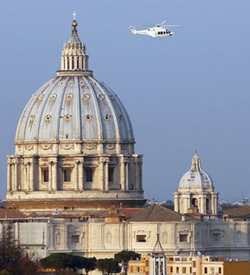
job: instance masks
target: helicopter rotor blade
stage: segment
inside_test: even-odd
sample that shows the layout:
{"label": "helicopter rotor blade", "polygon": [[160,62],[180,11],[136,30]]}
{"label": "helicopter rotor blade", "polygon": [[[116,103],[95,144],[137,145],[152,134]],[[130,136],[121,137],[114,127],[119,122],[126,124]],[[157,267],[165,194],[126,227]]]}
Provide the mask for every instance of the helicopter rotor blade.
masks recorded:
{"label": "helicopter rotor blade", "polygon": [[160,24],[156,24],[162,26],[166,21],[165,19],[164,22],[163,20]]}
{"label": "helicopter rotor blade", "polygon": [[169,27],[179,27],[181,25],[162,25],[160,26]]}

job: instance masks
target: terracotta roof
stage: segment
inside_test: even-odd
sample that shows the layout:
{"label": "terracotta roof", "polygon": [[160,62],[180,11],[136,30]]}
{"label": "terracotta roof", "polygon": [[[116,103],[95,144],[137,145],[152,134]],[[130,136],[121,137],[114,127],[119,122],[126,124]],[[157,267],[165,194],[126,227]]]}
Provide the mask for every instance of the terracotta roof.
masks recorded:
{"label": "terracotta roof", "polygon": [[136,214],[131,217],[130,221],[141,222],[151,222],[178,221],[182,221],[182,217],[185,216],[185,220],[196,220],[191,217],[186,215],[182,215],[174,211],[164,207],[158,204],[155,204],[151,206]]}
{"label": "terracotta roof", "polygon": [[0,208],[0,219],[9,218],[7,219],[23,218],[27,218],[27,216],[23,213],[18,210],[14,209],[6,208]]}
{"label": "terracotta roof", "polygon": [[121,210],[120,208],[120,213],[122,213],[125,217],[127,219],[138,213],[139,213],[144,210],[146,209],[144,208],[122,208]]}
{"label": "terracotta roof", "polygon": [[232,218],[250,218],[250,206],[246,206],[240,207],[238,205],[238,207],[227,209],[223,211],[223,215],[227,215]]}

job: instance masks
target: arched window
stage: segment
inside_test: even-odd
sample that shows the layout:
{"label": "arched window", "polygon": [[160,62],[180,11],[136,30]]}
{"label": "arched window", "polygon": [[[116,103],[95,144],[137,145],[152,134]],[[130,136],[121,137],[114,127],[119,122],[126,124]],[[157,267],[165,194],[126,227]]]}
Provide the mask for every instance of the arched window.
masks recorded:
{"label": "arched window", "polygon": [[197,198],[193,198],[192,200],[191,198],[191,206],[197,208],[198,208],[198,199]]}

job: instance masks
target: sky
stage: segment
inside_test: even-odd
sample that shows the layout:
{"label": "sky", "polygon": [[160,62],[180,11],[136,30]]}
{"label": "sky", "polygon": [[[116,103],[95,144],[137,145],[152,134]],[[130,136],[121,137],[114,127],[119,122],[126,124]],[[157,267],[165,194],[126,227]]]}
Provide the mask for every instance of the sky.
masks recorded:
{"label": "sky", "polygon": [[[0,199],[5,198],[7,169],[6,156],[14,153],[14,138],[18,120],[29,98],[44,83],[55,76],[56,71],[60,69],[60,57],[63,43],[68,41],[71,31],[72,12],[76,10],[79,36],[86,45],[91,69],[97,79],[101,80],[113,89],[126,107],[132,121],[136,140],[136,153],[144,154],[143,173],[143,184],[146,198],[154,198],[159,201],[172,199],[183,174],[190,169],[192,157],[197,149],[202,162],[203,169],[212,177],[215,188],[220,194],[220,198],[231,201],[250,196],[249,158],[250,154],[250,129],[249,125],[250,109],[250,49],[250,4],[249,0],[198,0],[80,0],[10,0],[0,2],[0,61],[1,98],[0,103]],[[139,30],[161,22],[166,19],[168,24],[179,24],[177,28],[170,28],[176,34],[171,37],[159,39],[131,34],[127,28],[131,22]]]}

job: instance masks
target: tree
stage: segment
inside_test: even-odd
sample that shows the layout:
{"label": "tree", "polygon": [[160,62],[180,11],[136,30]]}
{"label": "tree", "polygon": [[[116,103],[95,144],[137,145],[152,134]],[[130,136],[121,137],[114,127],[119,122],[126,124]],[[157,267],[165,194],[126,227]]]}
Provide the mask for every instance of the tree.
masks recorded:
{"label": "tree", "polygon": [[121,269],[118,261],[112,258],[104,258],[106,259],[101,259],[97,260],[97,266],[98,270],[100,270],[103,274],[118,273],[122,270]]}
{"label": "tree", "polygon": [[95,269],[96,269],[96,267],[97,261],[95,257],[93,258],[84,258],[86,259],[85,264],[83,268],[85,270],[86,274],[88,274],[90,270],[91,271]]}
{"label": "tree", "polygon": [[69,267],[71,258],[69,254],[63,253],[55,253],[57,254],[52,254],[49,256],[45,258],[40,260],[42,267],[47,268],[64,269],[68,267]]}
{"label": "tree", "polygon": [[40,260],[42,267],[47,268],[64,269],[69,268],[75,271],[78,269],[85,269],[87,275],[90,270],[94,270],[96,267],[96,258],[87,258],[79,256],[67,254],[65,253],[55,253],[57,254],[52,254],[44,259]]}
{"label": "tree", "polygon": [[128,264],[129,261],[132,260],[140,259],[141,255],[135,252],[136,251],[127,250],[123,250],[120,252],[115,254],[114,258],[120,263],[121,263],[125,272],[125,274],[127,274]]}
{"label": "tree", "polygon": [[34,275],[38,274],[37,269],[37,264],[26,257],[24,256],[24,252],[21,248],[14,244],[10,238],[3,238],[3,239],[0,243],[0,275],[9,275],[7,274],[16,275],[30,274]]}

